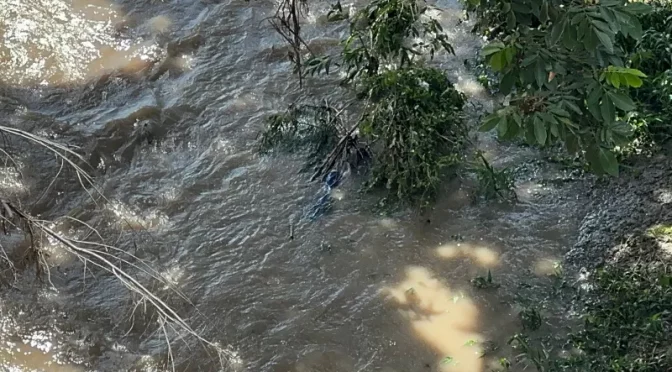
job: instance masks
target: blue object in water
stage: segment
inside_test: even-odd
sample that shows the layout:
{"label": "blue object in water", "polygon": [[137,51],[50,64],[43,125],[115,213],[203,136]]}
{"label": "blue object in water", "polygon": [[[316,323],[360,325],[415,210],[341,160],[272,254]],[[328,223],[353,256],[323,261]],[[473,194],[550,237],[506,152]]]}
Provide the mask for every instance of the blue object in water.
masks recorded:
{"label": "blue object in water", "polygon": [[313,205],[308,216],[310,220],[315,220],[326,212],[331,208],[332,202],[330,194],[326,194],[319,198],[315,205]]}
{"label": "blue object in water", "polygon": [[339,171],[335,170],[331,170],[326,176],[324,181],[326,186],[330,189],[336,187],[340,184],[341,179],[341,175]]}
{"label": "blue object in water", "polygon": [[336,170],[332,170],[324,177],[324,184],[322,189],[324,194],[318,200],[311,208],[308,216],[312,221],[326,212],[331,208],[332,202],[331,194],[331,190],[339,185],[342,178],[342,176],[340,172]]}

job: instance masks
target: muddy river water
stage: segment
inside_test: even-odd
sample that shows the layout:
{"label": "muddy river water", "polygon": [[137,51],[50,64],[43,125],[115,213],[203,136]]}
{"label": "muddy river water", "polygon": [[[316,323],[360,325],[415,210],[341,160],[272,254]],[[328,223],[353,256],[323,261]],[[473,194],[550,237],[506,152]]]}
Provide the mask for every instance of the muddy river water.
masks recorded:
{"label": "muddy river water", "polygon": [[[330,79],[312,80],[300,91],[279,38],[264,19],[274,13],[275,3],[263,0],[0,0],[0,124],[24,129],[70,145],[96,167],[95,182],[109,201],[94,203],[66,168],[55,183],[50,182],[61,166],[53,156],[18,141],[14,153],[21,175],[8,164],[2,168],[1,193],[22,199],[31,213],[53,221],[62,233],[81,237],[83,229],[62,219],[70,215],[95,226],[109,242],[146,260],[191,301],[193,306],[163,288],[156,287],[199,333],[223,346],[225,363],[191,339],[173,341],[178,371],[350,372],[361,371],[402,372],[429,371],[485,372],[498,365],[500,357],[512,357],[505,341],[520,329],[519,310],[532,305],[541,308],[555,296],[551,290],[555,265],[574,240],[581,209],[575,186],[544,182],[564,176],[551,166],[537,164],[534,150],[502,144],[485,135],[478,144],[497,165],[527,164],[517,178],[518,203],[473,202],[470,188],[449,183],[431,212],[403,211],[384,216],[373,209],[376,198],[358,193],[355,176],[340,186],[333,212],[311,223],[299,219],[320,188],[300,173],[301,159],[291,155],[259,156],[253,145],[266,115],[282,110],[298,98],[325,97],[336,103],[345,96]],[[14,286],[0,288],[0,371],[156,371],[167,348],[154,318],[129,320],[134,298],[110,274],[87,272],[77,260],[49,245],[50,280],[37,281],[31,268],[19,269]],[[477,106],[489,107],[493,102],[462,62],[475,55],[480,42],[468,32],[458,1],[443,0],[435,4],[458,55],[441,58],[438,62]],[[347,30],[345,23],[323,23],[329,3],[315,2],[305,20],[304,36],[317,51],[328,51]],[[487,290],[475,288],[470,280],[489,271],[501,288]],[[0,239],[7,251],[22,244],[22,235],[15,231]],[[548,310],[543,321],[552,324],[561,314]],[[292,224],[295,239],[287,238]]]}

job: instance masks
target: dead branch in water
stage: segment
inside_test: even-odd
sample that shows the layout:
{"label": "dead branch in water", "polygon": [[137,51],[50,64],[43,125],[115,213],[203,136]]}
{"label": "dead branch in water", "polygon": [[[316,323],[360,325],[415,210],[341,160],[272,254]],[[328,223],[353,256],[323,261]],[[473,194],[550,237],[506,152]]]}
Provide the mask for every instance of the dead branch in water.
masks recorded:
{"label": "dead branch in water", "polygon": [[[72,158],[77,159],[82,164],[89,165],[83,156],[64,145],[50,140],[41,136],[37,135],[15,128],[4,126],[0,126],[0,132],[13,135],[27,140],[48,150],[53,153],[59,158],[70,166],[74,170],[81,185],[95,202],[95,199],[88,188],[93,188],[100,197],[102,194],[96,187],[91,176],[76,162]],[[10,159],[13,160],[10,155]]]}
{"label": "dead branch in water", "polygon": [[290,60],[295,66],[295,72],[298,74],[300,86],[303,84],[302,48],[303,45],[312,56],[312,53],[307,43],[301,38],[300,33],[301,28],[300,21],[301,14],[308,11],[306,0],[282,0],[276,11],[275,15],[268,19],[269,22],[279,35],[285,39],[292,49],[289,55]]}
{"label": "dead branch in water", "polygon": [[[331,170],[337,167],[339,160],[342,162],[347,158],[349,150],[354,149],[359,152],[361,151],[360,146],[357,139],[353,136],[359,128],[367,108],[364,108],[361,115],[357,121],[344,133],[328,155],[324,159],[321,164],[313,174],[311,178],[311,182],[326,174]],[[337,114],[331,119],[331,123],[335,123],[344,110],[352,104],[352,102],[337,112]]]}
{"label": "dead branch in water", "polygon": [[[42,248],[42,243],[46,237],[59,243],[65,251],[78,258],[84,265],[84,276],[92,266],[112,275],[132,293],[140,297],[135,304],[147,304],[156,311],[159,329],[163,331],[168,345],[168,359],[173,370],[175,370],[175,361],[170,338],[165,327],[169,327],[177,334],[192,336],[209,350],[216,350],[219,363],[223,367],[231,356],[231,352],[224,350],[216,343],[206,339],[189,325],[176,311],[124,267],[131,268],[164,285],[184,300],[193,305],[186,296],[147,263],[136,256],[119,248],[104,243],[104,239],[96,229],[85,222],[69,216],[65,218],[79,223],[90,231],[83,240],[67,237],[53,230],[51,221],[40,220],[31,215],[19,205],[0,195],[0,229],[7,235],[12,230],[19,230],[26,234],[29,246],[20,259],[27,264],[34,264],[39,279],[45,274],[51,285],[49,265],[46,259],[46,253]],[[89,166],[85,158],[67,146],[19,129],[0,125],[0,136],[11,135],[28,141],[53,153],[60,161],[60,166],[55,177],[38,197],[38,201],[45,197],[66,165],[75,171],[78,181],[97,206],[97,200],[109,201],[96,186],[93,178],[82,166]],[[5,269],[0,272],[0,284],[12,285],[5,278],[10,273],[17,279],[15,261],[7,253],[4,246],[0,245],[0,263]],[[0,147],[0,151],[19,171],[19,166],[8,151],[6,143],[4,148]],[[103,243],[85,240],[93,235]]]}
{"label": "dead branch in water", "polygon": [[350,128],[341,138],[324,160],[320,166],[315,172],[311,178],[311,182],[327,173],[336,166],[338,160],[343,158],[347,152],[349,147],[349,143],[352,138],[353,133],[359,128],[359,122],[358,122]]}
{"label": "dead branch in water", "polygon": [[[9,214],[16,221],[21,221],[22,225],[29,229],[31,238],[38,232],[58,242],[66,251],[79,259],[86,266],[95,267],[112,275],[131,292],[139,296],[138,304],[149,304],[158,314],[159,329],[163,331],[168,347],[168,357],[173,370],[175,370],[174,359],[170,339],[166,331],[166,325],[170,325],[175,331],[181,330],[194,337],[203,344],[216,350],[220,359],[228,353],[218,346],[220,345],[206,339],[197,332],[169,305],[134,276],[122,268],[122,264],[133,268],[170,288],[173,293],[188,301],[187,297],[147,263],[132,254],[113,246],[100,243],[79,240],[67,237],[57,232],[47,225],[47,221],[37,219],[16,207],[12,203],[5,200],[0,200],[3,207],[4,213],[2,222],[11,222],[5,215]],[[39,258],[36,266],[49,273],[44,253],[40,248],[39,241],[33,240],[31,250],[35,251]],[[13,226],[17,226],[16,222],[12,222]],[[176,325],[176,329],[171,325]]]}

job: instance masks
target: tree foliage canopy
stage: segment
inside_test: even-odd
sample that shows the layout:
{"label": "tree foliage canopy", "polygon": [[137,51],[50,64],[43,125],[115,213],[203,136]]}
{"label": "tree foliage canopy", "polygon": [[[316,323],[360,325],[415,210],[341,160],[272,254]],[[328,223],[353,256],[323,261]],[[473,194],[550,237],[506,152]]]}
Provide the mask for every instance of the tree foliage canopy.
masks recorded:
{"label": "tree foliage canopy", "polygon": [[[314,56],[305,60],[305,74],[333,73],[335,67],[342,75],[341,84],[351,88],[364,107],[360,117],[349,130],[338,130],[345,140],[335,141],[335,146],[318,170],[321,175],[340,164],[335,158],[346,159],[341,154],[354,148],[365,148],[372,158],[367,187],[387,189],[387,199],[425,202],[432,197],[449,169],[461,161],[468,132],[460,114],[466,98],[456,91],[442,70],[427,66],[424,62],[427,56],[431,59],[441,50],[454,53],[438,20],[427,16],[428,5],[414,0],[374,0],[348,20],[350,33],[342,40],[340,53],[335,56]],[[262,143],[273,143],[272,138],[282,138],[278,133],[281,128],[276,119],[281,116],[274,115],[261,135]],[[330,15],[331,20],[346,20],[340,4],[336,4]]]}
{"label": "tree foliage canopy", "polygon": [[582,153],[596,173],[618,174],[618,164],[614,149],[627,144],[632,135],[632,127],[627,123],[626,115],[638,108],[632,97],[635,90],[643,85],[647,75],[634,66],[626,44],[636,44],[642,39],[644,32],[639,17],[650,12],[652,7],[644,3],[621,0],[584,1],[568,0],[513,0],[509,1],[469,0],[469,9],[478,14],[476,29],[485,34],[491,41],[482,51],[492,69],[501,74],[500,89],[503,94],[511,94],[510,105],[500,109],[485,119],[482,130],[496,129],[502,138],[522,136],[530,143],[545,147],[561,141],[569,153]]}

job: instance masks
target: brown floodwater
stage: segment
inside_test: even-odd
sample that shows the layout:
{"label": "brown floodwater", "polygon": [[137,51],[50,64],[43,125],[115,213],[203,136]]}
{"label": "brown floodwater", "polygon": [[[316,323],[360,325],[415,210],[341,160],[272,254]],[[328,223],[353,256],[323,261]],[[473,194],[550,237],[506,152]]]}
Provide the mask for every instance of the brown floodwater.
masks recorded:
{"label": "brown floodwater", "polygon": [[[540,308],[546,324],[539,331],[549,333],[563,318],[554,308],[553,274],[576,233],[581,204],[576,185],[544,182],[564,177],[554,166],[537,162],[538,154],[530,148],[501,144],[485,134],[478,143],[495,165],[526,165],[517,175],[518,203],[474,202],[469,181],[447,183],[431,211],[375,212],[376,196],[359,194],[357,175],[349,176],[338,189],[334,211],[313,222],[301,218],[316,197],[320,186],[309,182],[297,155],[260,156],[253,147],[265,116],[283,109],[296,100],[325,97],[333,102],[348,99],[348,93],[336,87],[335,78],[309,79],[301,90],[285,56],[286,48],[265,19],[274,13],[275,2],[260,0],[117,0],[0,0],[0,107],[4,125],[28,130],[68,144],[85,155],[94,168],[96,183],[108,201],[94,203],[67,169],[52,183],[61,166],[53,156],[20,142],[13,143],[18,170],[5,163],[0,174],[0,195],[20,198],[32,213],[54,221],[54,228],[70,237],[85,238],[85,230],[61,216],[75,217],[95,227],[110,243],[145,260],[193,304],[189,304],[163,287],[153,287],[199,332],[226,350],[221,360],[178,331],[170,332],[179,371],[372,372],[437,371],[486,372],[497,366],[501,357],[513,358],[506,340],[521,328],[518,312],[527,306]],[[39,283],[30,267],[19,268],[14,286],[0,288],[0,371],[158,371],[167,349],[155,318],[132,318],[133,298],[115,278],[89,269],[47,240],[51,276]],[[468,110],[473,122],[494,103],[462,61],[475,56],[480,44],[464,22],[458,0],[436,2],[457,56],[443,56],[436,61],[477,108]],[[315,2],[305,20],[304,36],[314,50],[330,51],[347,31],[345,23],[324,23],[328,2]],[[26,247],[22,234],[10,231],[0,242],[8,252]],[[500,289],[477,289],[469,282],[490,270]],[[140,133],[145,129],[154,135],[150,142]],[[287,238],[292,225],[295,239]]]}

